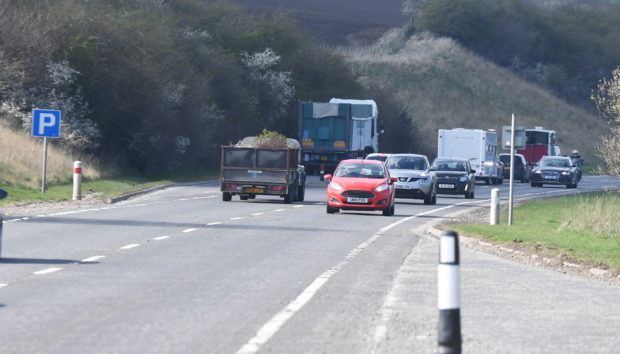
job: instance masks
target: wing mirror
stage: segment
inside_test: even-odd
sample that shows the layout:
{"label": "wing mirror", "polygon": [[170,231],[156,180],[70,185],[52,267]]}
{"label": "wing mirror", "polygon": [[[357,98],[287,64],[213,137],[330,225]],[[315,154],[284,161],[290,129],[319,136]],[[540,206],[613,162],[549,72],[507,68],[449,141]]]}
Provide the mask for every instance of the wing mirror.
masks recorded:
{"label": "wing mirror", "polygon": [[8,192],[2,189],[0,189],[0,199],[3,199],[7,197],[8,196]]}
{"label": "wing mirror", "polygon": [[324,179],[329,180],[331,180],[333,178],[332,174],[325,174],[324,177]]}
{"label": "wing mirror", "polygon": [[397,181],[399,179],[396,177],[390,177],[390,183],[393,183]]}
{"label": "wing mirror", "polygon": [[475,169],[471,169],[470,172],[471,174],[475,174],[476,172],[476,170]]}
{"label": "wing mirror", "polygon": [[437,171],[437,170],[436,166],[432,166],[430,169],[430,171]]}

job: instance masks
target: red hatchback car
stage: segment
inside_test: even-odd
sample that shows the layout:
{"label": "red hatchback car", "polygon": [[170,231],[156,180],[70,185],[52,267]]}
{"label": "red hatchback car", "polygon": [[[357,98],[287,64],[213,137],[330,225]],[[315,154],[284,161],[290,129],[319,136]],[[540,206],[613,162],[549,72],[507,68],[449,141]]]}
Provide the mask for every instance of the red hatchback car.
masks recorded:
{"label": "red hatchback car", "polygon": [[383,162],[375,160],[344,160],[339,163],[336,169],[333,176],[329,174],[324,176],[330,182],[327,188],[327,213],[331,214],[343,210],[382,210],[384,216],[390,216],[394,214],[395,204],[395,190],[394,183],[397,178],[391,178],[388,171]]}

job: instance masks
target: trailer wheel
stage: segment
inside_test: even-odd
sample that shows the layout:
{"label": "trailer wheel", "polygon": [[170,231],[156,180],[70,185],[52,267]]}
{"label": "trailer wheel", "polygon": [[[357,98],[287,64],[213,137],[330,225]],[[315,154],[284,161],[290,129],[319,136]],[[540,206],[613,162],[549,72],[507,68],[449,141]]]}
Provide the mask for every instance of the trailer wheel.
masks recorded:
{"label": "trailer wheel", "polygon": [[305,197],[305,186],[299,186],[298,189],[298,195],[297,197],[298,201],[303,202]]}
{"label": "trailer wheel", "polygon": [[248,197],[250,196],[246,195],[240,195],[240,200],[248,200]]}
{"label": "trailer wheel", "polygon": [[222,200],[226,202],[232,200],[232,194],[228,192],[223,192],[222,195]]}

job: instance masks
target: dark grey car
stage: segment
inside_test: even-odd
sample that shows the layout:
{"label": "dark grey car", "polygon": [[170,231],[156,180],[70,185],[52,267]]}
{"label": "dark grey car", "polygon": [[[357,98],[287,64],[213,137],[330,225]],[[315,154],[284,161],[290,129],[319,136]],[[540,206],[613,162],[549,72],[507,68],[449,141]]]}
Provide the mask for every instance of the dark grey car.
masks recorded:
{"label": "dark grey car", "polygon": [[436,204],[437,185],[437,181],[435,173],[431,171],[428,159],[425,155],[411,154],[392,154],[385,162],[391,176],[398,178],[394,184],[396,189],[396,198],[423,199],[425,204]]}
{"label": "dark grey car", "polygon": [[434,160],[431,169],[434,170],[437,177],[437,193],[441,194],[464,195],[464,197],[470,199],[474,198],[475,190],[475,171],[471,166],[469,160],[465,159],[440,157]]}

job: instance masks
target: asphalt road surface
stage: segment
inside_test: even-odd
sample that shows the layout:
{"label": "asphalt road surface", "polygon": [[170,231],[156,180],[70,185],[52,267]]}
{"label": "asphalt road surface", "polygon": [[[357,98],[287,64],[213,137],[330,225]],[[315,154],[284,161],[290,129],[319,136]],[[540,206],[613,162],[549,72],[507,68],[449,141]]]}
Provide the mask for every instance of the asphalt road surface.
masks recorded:
{"label": "asphalt road surface", "polygon": [[[0,353],[434,353],[437,349],[437,239],[428,233],[431,225],[476,206],[488,206],[491,186],[478,184],[474,201],[456,197],[439,197],[437,205],[424,205],[420,200],[398,200],[394,217],[383,217],[380,212],[343,212],[329,216],[325,211],[325,185],[311,176],[304,203],[284,204],[279,200],[259,197],[255,200],[223,202],[215,182],[170,188],[118,203],[89,209],[50,211],[40,215],[10,215],[5,219],[3,252],[0,267]],[[516,263],[462,247],[461,265],[463,352],[478,353],[613,353],[620,349],[620,287],[573,275]],[[620,180],[586,175],[576,190],[557,187],[530,188],[528,184],[514,183],[517,198],[529,198],[539,195],[555,195],[620,187]],[[508,184],[504,182],[502,195],[506,197]]]}

